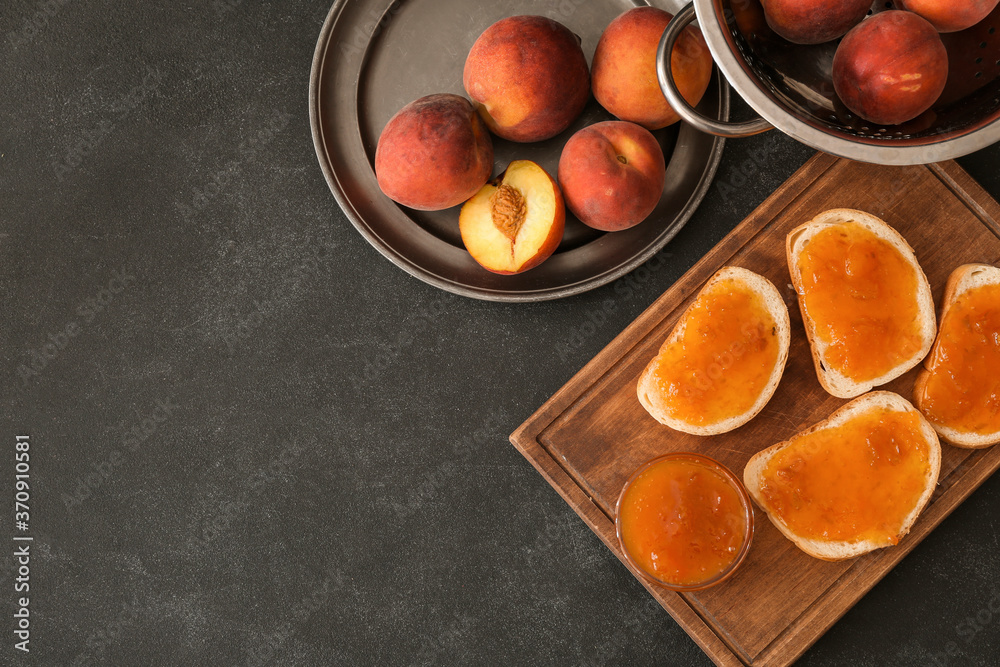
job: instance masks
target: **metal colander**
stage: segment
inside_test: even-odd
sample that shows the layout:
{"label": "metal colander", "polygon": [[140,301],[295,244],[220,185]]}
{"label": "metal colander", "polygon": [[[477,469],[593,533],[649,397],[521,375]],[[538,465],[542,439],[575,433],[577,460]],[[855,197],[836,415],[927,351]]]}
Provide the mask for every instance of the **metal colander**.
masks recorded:
{"label": "metal colander", "polygon": [[[964,31],[941,35],[949,56],[949,77],[945,90],[933,107],[917,118],[900,125],[884,126],[867,121],[851,113],[836,96],[832,83],[832,62],[839,40],[819,45],[795,45],[780,38],[768,27],[759,0],[696,0],[677,14],[661,40],[658,62],[660,83],[670,103],[686,121],[706,132],[731,137],[747,136],[775,127],[796,139],[825,152],[862,161],[886,164],[922,164],[962,156],[1000,140],[1000,6],[980,23]],[[716,62],[728,81],[762,118],[744,123],[722,123],[704,118],[683,101],[669,75],[669,53],[678,34],[696,17]],[[893,2],[875,2],[869,14],[895,8]]]}

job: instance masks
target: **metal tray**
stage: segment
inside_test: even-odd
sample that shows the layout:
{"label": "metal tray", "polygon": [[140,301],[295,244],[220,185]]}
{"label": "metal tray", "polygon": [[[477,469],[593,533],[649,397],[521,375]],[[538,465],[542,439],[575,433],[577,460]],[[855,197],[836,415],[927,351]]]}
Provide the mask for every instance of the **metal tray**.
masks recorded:
{"label": "metal tray", "polygon": [[[465,0],[338,0],[330,10],[318,39],[310,79],[310,119],[317,157],[331,190],[350,221],[375,248],[396,265],[425,282],[460,295],[487,300],[521,302],[549,300],[580,293],[615,280],[645,262],[674,237],[704,197],[721,158],[723,139],[701,133],[682,123],[655,133],[668,160],[663,198],[649,219],[628,230],[606,234],[586,227],[568,212],[563,241],[551,258],[534,269],[511,277],[493,274],[480,267],[464,249],[458,229],[458,207],[438,212],[417,211],[401,207],[380,193],[373,168],[377,140],[384,125],[404,105],[424,95],[447,92],[465,95],[461,82],[465,58],[476,38],[493,22],[514,14],[539,14],[558,20],[579,36],[589,63],[603,30],[612,19],[636,3],[621,0],[497,0],[488,3]],[[587,125],[613,118],[591,98],[582,116],[565,132],[548,141],[522,145],[494,138],[496,174],[514,159],[533,159],[554,176],[563,144],[575,131]],[[712,118],[729,118],[729,88],[716,72],[698,110]]]}

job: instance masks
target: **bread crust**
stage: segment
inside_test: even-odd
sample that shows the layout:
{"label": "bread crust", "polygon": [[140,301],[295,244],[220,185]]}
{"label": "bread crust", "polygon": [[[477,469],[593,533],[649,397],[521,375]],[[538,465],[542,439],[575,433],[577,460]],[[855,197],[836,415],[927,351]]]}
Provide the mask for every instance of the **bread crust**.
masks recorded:
{"label": "bread crust", "polygon": [[[713,275],[705,284],[685,311],[655,356],[640,375],[637,385],[637,393],[640,403],[659,422],[673,429],[690,434],[705,436],[725,433],[745,424],[760,412],[773,395],[780,381],[787,360],[790,342],[790,323],[787,307],[780,293],[772,283],[761,275],[740,267],[725,267]],[[747,286],[761,297],[776,325],[779,348],[778,356],[768,382],[751,408],[746,412],[712,424],[699,426],[672,417],[656,405],[654,384],[652,378],[657,359],[666,348],[683,334],[688,313],[703,292],[717,282],[726,279],[734,279]]]}
{"label": "bread crust", "polygon": [[[1000,269],[988,264],[967,264],[958,267],[949,276],[942,301],[942,307],[939,320],[943,323],[955,301],[963,294],[973,289],[990,284],[1000,284]],[[976,449],[988,447],[1000,442],[1000,430],[987,434],[970,433],[937,423],[924,414],[939,435],[953,445],[964,448]],[[939,363],[940,334],[924,362],[924,367],[917,376],[913,391],[914,402],[923,413],[921,397],[928,379]]]}
{"label": "bread crust", "polygon": [[[791,280],[798,296],[798,302],[819,382],[828,393],[839,398],[853,398],[889,382],[920,364],[932,346],[937,330],[933,298],[928,279],[919,264],[911,247],[899,233],[881,219],[865,212],[852,209],[832,209],[822,213],[791,231],[786,238],[786,257]],[[911,263],[917,274],[917,296],[921,326],[922,343],[918,351],[882,376],[863,382],[856,382],[830,367],[823,361],[827,345],[817,338],[815,322],[807,315],[802,296],[802,279],[796,260],[805,248],[811,238],[824,229],[851,221],[856,222],[891,244]]]}
{"label": "bread crust", "polygon": [[744,469],[744,483],[753,500],[767,515],[772,524],[799,548],[811,556],[822,560],[837,561],[855,557],[885,547],[866,540],[851,541],[835,540],[825,541],[804,538],[796,533],[773,514],[761,492],[762,475],[767,464],[776,453],[790,445],[803,436],[822,430],[838,427],[855,416],[880,407],[898,411],[913,412],[920,416],[922,434],[928,444],[930,469],[923,492],[916,505],[904,522],[898,535],[900,539],[907,534],[921,512],[929,502],[937,483],[940,472],[941,448],[936,431],[917,409],[900,395],[886,391],[875,391],[864,395],[844,405],[824,420],[802,431],[789,439],[762,450],[751,458]]}

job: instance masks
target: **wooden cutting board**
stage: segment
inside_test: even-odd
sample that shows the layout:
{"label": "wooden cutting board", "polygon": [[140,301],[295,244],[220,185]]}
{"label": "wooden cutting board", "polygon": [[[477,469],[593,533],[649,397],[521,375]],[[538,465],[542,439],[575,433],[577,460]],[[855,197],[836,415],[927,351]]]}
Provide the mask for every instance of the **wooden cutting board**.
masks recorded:
{"label": "wooden cutting board", "polygon": [[[740,476],[747,461],[755,453],[823,419],[847,401],[827,395],[818,383],[785,260],[785,236],[791,229],[826,209],[844,207],[865,210],[883,218],[909,241],[928,277],[938,305],[948,276],[954,268],[969,261],[996,264],[1000,257],[1000,206],[954,162],[923,166],[889,167],[864,164],[819,154],[805,165],[643,313],[511,435],[511,441],[624,563],[614,530],[614,507],[624,482],[639,465],[656,456],[673,451],[697,451],[718,459]],[[679,594],[639,580],[717,665],[789,665],[809,647],[1000,465],[1000,446],[974,452],[944,444],[940,483],[928,507],[898,546],[834,564],[810,558],[782,536],[757,509],[755,537],[746,561],[731,579],[706,591]],[[727,265],[743,266],[766,276],[783,292],[792,323],[791,347],[785,373],[772,400],[754,420],[731,433],[706,438],[679,433],[659,424],[641,408],[636,396],[637,379],[692,298],[715,270]],[[916,369],[883,387],[911,398]]]}

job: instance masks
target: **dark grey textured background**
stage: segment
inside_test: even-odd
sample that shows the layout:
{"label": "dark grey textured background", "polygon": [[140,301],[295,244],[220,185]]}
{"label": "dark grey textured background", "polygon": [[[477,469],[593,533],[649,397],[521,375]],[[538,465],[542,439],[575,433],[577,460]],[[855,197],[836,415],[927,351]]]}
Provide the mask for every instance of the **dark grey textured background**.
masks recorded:
{"label": "dark grey textured background", "polygon": [[[406,276],[368,246],[340,213],[316,163],[307,119],[309,62],[329,1],[148,3],[9,0],[0,5],[0,266],[3,391],[0,466],[4,502],[11,502],[14,435],[30,433],[32,462],[31,654],[15,652],[10,612],[0,644],[2,664],[282,664],[709,664],[701,652],[509,443],[507,435],[810,156],[811,151],[776,133],[728,143],[718,179],[732,190],[714,190],[656,265],[587,295],[539,305],[498,305],[449,296]],[[805,665],[991,664],[1000,651],[1000,567],[997,563],[1000,479],[991,479],[828,633],[800,662]],[[1000,146],[959,160],[994,196],[1000,196]],[[10,558],[3,557],[0,599],[12,614],[14,599]],[[605,322],[587,325],[608,297],[616,306]],[[14,535],[12,509],[3,508],[2,535]]]}

